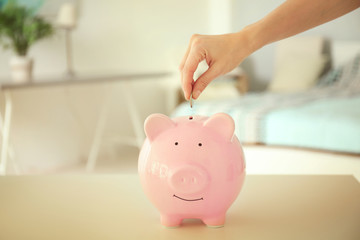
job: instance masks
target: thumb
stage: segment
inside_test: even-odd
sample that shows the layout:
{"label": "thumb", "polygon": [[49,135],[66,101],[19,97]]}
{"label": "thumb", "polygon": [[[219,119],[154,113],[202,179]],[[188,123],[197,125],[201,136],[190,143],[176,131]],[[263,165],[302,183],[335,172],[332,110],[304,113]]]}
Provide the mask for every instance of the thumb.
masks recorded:
{"label": "thumb", "polygon": [[193,85],[194,81],[193,77],[195,72],[196,71],[199,64],[204,58],[204,54],[202,54],[202,51],[196,48],[191,48],[191,49],[181,72],[182,78],[182,86],[184,91],[185,97],[188,101],[190,98],[190,96],[193,89]]}
{"label": "thumb", "polygon": [[203,91],[208,85],[209,83],[217,77],[220,76],[220,72],[216,65],[212,65],[212,66],[208,68],[208,70],[203,73],[195,82],[193,88],[193,92],[192,97],[195,99],[197,99]]}

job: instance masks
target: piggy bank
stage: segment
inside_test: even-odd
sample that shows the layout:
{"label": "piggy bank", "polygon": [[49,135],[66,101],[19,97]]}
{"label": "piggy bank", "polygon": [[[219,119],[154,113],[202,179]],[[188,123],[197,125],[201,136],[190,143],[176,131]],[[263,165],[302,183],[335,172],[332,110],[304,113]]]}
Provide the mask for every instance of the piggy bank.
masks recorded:
{"label": "piggy bank", "polygon": [[240,142],[234,134],[235,125],[233,119],[225,113],[218,113],[210,117],[200,116],[185,116],[172,119],[162,114],[152,114],[145,120],[144,129],[147,137],[139,154],[138,169],[141,183],[144,191],[148,198],[159,211],[161,218],[161,224],[167,227],[175,227],[180,225],[183,219],[191,218],[200,219],[209,227],[220,227],[224,225],[226,212],[238,195],[242,187],[245,175],[245,164],[243,151]]}

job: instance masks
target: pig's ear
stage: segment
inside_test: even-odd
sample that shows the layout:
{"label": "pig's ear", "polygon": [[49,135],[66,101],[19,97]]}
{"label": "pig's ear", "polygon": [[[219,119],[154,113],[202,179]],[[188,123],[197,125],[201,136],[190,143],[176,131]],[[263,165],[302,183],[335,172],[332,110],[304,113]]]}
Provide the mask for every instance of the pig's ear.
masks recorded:
{"label": "pig's ear", "polygon": [[146,120],[145,119],[144,127],[145,133],[148,138],[151,142],[161,133],[166,130],[172,128],[176,126],[176,123],[173,121],[168,117],[162,114],[153,114],[149,116],[148,116]]}
{"label": "pig's ear", "polygon": [[205,127],[211,128],[212,129],[218,133],[226,139],[230,141],[232,141],[233,135],[234,135],[235,125],[234,121],[228,114],[222,113],[217,113],[212,116],[205,121],[203,125]]}

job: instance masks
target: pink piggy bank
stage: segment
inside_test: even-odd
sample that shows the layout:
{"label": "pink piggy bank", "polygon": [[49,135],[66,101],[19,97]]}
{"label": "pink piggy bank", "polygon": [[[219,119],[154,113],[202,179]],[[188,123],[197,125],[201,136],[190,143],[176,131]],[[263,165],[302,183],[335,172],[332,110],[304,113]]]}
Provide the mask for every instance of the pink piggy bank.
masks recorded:
{"label": "pink piggy bank", "polygon": [[245,175],[245,164],[243,152],[240,142],[234,134],[235,125],[233,119],[225,113],[218,113],[210,117],[198,116],[187,116],[171,119],[163,114],[152,114],[146,119],[144,128],[147,137],[140,152],[138,166],[141,183],[146,194],[150,200],[160,212],[162,225],[169,227],[175,227],[180,225],[183,219],[191,218],[200,219],[209,227],[220,227],[224,225],[226,212],[238,195],[242,187]]}

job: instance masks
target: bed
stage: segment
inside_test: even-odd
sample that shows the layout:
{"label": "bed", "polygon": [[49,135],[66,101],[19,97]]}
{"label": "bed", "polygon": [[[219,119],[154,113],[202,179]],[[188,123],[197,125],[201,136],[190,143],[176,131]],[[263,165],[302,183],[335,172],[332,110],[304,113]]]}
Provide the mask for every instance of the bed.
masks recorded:
{"label": "bed", "polygon": [[177,107],[173,113],[173,117],[184,115],[211,115],[217,112],[225,112],[232,116],[236,124],[235,132],[241,142],[247,144],[259,144],[296,147],[315,149],[355,154],[360,154],[360,52],[346,63],[328,71],[317,83],[314,87],[306,91],[291,93],[276,93],[272,92],[250,93],[236,98],[221,100],[213,100],[197,102],[192,110],[186,102]]}

